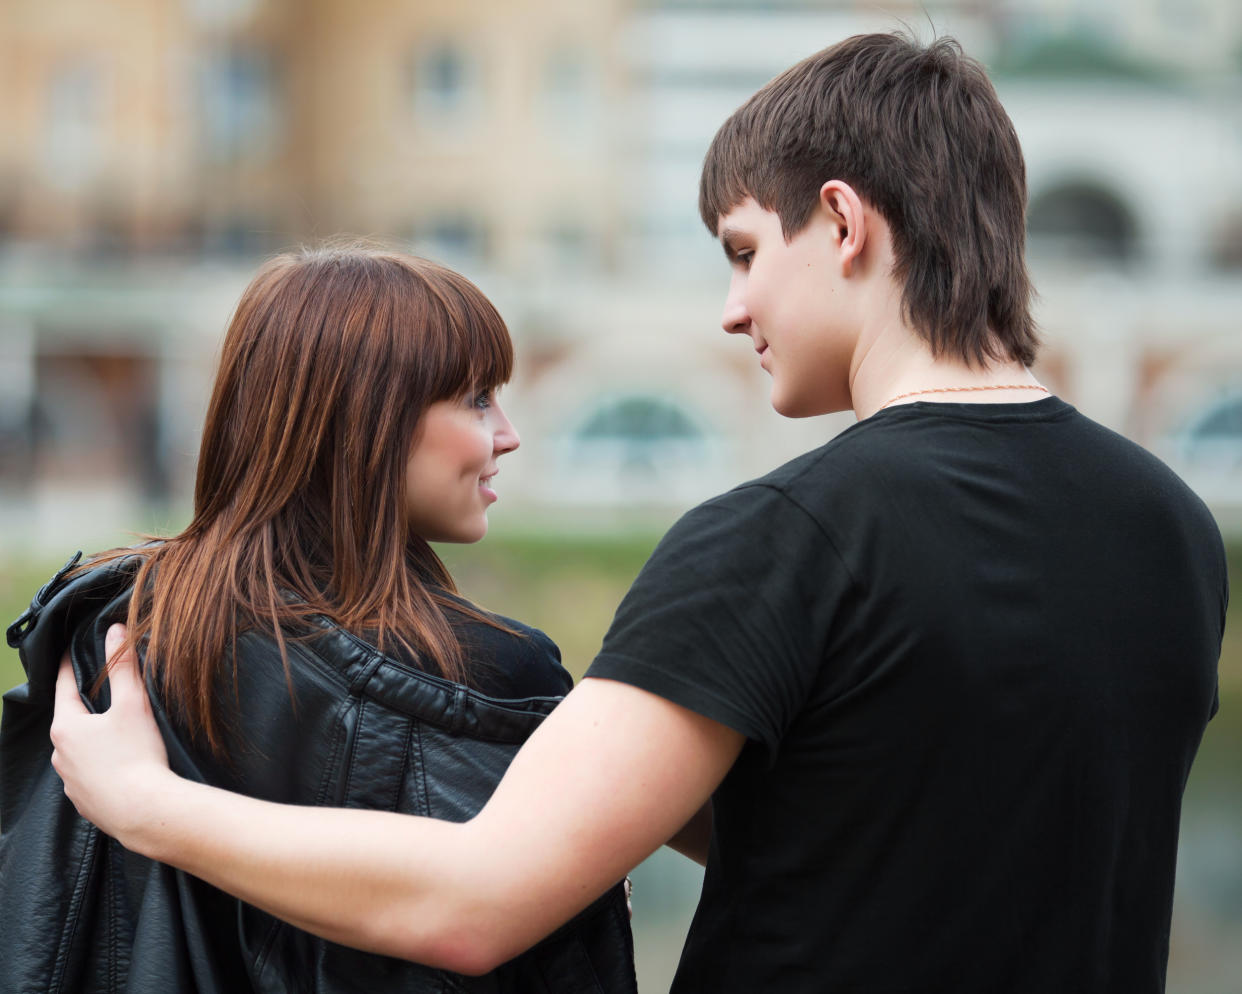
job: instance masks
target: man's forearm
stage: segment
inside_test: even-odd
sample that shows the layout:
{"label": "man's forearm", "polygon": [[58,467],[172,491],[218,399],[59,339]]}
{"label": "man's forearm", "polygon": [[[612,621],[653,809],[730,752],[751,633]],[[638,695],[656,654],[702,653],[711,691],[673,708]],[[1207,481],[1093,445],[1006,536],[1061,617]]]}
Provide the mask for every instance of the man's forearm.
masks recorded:
{"label": "man's forearm", "polygon": [[584,680],[540,726],[519,751],[486,807],[470,822],[458,824],[387,812],[279,805],[184,781],[172,774],[133,658],[112,672],[113,705],[103,714],[89,714],[79,698],[71,667],[63,661],[57,685],[57,715],[52,727],[53,761],[77,810],[137,852],[179,867],[289,922],[330,940],[465,973],[485,972],[529,947],[584,908],[691,820],[730,768],[744,741],[738,732],[645,691],[608,680]]}
{"label": "man's forearm", "polygon": [[[151,858],[174,865],[298,927],[334,942],[467,973],[484,971],[495,965],[497,932],[487,924],[493,918],[473,895],[487,883],[479,878],[482,859],[470,856],[470,826],[385,812],[299,807],[262,801],[174,777],[161,787],[151,815],[125,834],[121,844]],[[485,905],[495,909],[497,881],[492,881]]]}

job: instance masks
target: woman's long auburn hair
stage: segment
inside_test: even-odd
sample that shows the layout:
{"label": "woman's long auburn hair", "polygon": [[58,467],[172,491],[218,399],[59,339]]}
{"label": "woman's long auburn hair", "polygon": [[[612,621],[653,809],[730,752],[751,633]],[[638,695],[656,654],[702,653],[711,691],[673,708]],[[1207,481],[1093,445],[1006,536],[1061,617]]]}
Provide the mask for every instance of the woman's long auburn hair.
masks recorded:
{"label": "woman's long auburn hair", "polygon": [[286,637],[290,631],[312,632],[311,617],[325,616],[348,630],[373,633],[383,651],[399,644],[418,655],[426,669],[458,682],[466,677],[462,649],[443,611],[463,609],[440,591],[456,592],[451,576],[431,547],[407,528],[405,472],[421,417],[430,404],[505,383],[512,373],[512,343],[502,318],[481,292],[463,276],[424,259],[350,246],[281,255],[265,265],[243,294],[229,326],[203,432],[191,522],[181,534],[147,546],[112,550],[91,563],[140,555],[127,621],[130,642],[143,645],[166,704],[217,754],[225,748],[216,703],[222,666],[231,658],[236,680],[236,639],[245,630],[262,627],[274,633],[289,680]]}

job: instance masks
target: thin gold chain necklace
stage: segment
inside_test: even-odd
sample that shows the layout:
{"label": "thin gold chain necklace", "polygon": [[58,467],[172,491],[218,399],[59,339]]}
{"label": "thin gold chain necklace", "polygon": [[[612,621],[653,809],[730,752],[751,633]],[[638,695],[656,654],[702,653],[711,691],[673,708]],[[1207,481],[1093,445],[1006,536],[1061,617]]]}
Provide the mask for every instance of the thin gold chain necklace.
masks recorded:
{"label": "thin gold chain necklace", "polygon": [[937,393],[970,392],[993,390],[1036,390],[1045,393],[1049,393],[1048,387],[1036,384],[1001,384],[997,385],[990,385],[930,388],[903,393],[895,396],[884,403],[879,409],[884,409],[896,402],[911,397]]}

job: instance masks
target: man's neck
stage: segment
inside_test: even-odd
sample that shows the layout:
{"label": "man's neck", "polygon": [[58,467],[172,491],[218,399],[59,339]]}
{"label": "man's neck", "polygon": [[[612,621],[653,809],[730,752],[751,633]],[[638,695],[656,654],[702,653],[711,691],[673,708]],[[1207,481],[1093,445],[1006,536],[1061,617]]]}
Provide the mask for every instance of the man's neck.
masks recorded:
{"label": "man's neck", "polygon": [[983,403],[1009,403],[1039,400],[1048,395],[1029,370],[1019,363],[1010,361],[970,365],[955,357],[933,356],[927,342],[899,321],[890,321],[861,344],[850,378],[852,407],[860,420],[885,407],[917,401]]}

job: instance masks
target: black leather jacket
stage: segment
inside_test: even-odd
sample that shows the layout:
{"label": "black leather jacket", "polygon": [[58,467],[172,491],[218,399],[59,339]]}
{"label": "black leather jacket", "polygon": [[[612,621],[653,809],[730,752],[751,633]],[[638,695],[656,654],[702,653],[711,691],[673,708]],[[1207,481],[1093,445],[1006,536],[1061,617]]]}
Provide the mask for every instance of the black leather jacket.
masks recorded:
{"label": "black leather jacket", "polygon": [[[29,681],[5,694],[0,742],[0,990],[8,994],[91,992],[235,994],[239,992],[600,992],[636,992],[632,942],[625,900],[620,885],[534,948],[483,977],[468,977],[339,946],[304,933],[180,871],[130,853],[75,814],[50,763],[49,730],[58,662],[69,644],[80,687],[90,686],[101,666],[105,630],[125,614],[135,560],[123,560],[66,580],[67,566],[37,594],[29,611],[7,630],[9,645],[19,648]],[[271,636],[249,633],[240,639],[237,695],[229,691],[229,709],[237,709],[241,742],[222,763],[194,745],[153,694],[152,701],[175,770],[184,776],[274,801],[393,810],[459,821],[471,817],[486,801],[518,748],[556,703],[554,698],[496,700],[404,665],[351,634],[325,622],[321,638],[289,644],[295,706]]]}

